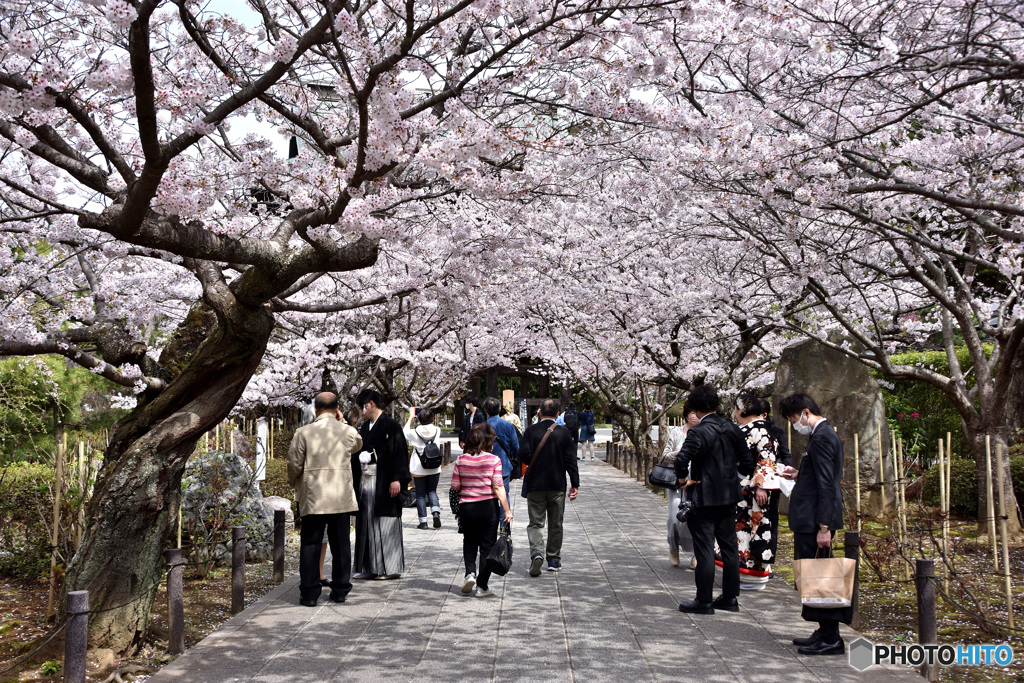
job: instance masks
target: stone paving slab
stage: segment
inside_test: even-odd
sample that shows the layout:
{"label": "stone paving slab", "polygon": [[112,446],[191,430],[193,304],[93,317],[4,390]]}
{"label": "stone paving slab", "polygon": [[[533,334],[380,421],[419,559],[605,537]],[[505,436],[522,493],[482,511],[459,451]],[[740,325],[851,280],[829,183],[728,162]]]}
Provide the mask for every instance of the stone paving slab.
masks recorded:
{"label": "stone paving slab", "polygon": [[[456,533],[454,518],[445,510],[442,529],[417,530],[415,514],[405,513],[404,526],[407,572],[394,581],[357,581],[345,604],[326,602],[326,589],[317,608],[298,606],[298,576],[293,576],[152,677],[152,683],[330,681],[565,681],[699,681],[703,683],[776,680],[800,681],[919,681],[912,669],[874,668],[862,674],[848,666],[846,657],[801,657],[789,640],[813,630],[801,617],[796,592],[781,580],[773,580],[765,591],[741,594],[741,612],[705,616],[680,614],[676,604],[694,597],[693,571],[668,564],[665,537],[666,502],[641,484],[599,460],[581,462],[581,495],[566,507],[562,571],[529,578],[525,502],[513,485],[515,563],[508,577],[492,577],[493,598],[479,599],[462,596],[461,536]],[[440,499],[446,502],[450,469],[442,473]],[[849,644],[857,635],[844,627],[844,636]]]}

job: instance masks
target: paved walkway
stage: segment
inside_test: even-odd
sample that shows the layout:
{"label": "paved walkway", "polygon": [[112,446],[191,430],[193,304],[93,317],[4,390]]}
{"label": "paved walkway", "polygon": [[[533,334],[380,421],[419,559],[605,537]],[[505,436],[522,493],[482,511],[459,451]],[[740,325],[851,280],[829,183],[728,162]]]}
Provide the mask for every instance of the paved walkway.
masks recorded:
{"label": "paved walkway", "polygon": [[[515,565],[507,577],[492,577],[493,598],[479,599],[462,596],[461,539],[447,510],[441,530],[417,531],[415,514],[404,515],[407,573],[395,581],[357,581],[345,605],[329,603],[324,595],[316,609],[298,606],[298,576],[293,577],[151,678],[152,683],[252,681],[519,681],[767,681],[919,680],[911,671],[872,669],[861,675],[848,666],[846,657],[801,657],[789,641],[812,630],[800,617],[796,593],[780,580],[773,580],[766,591],[741,594],[741,612],[692,617],[677,612],[677,603],[694,597],[693,571],[671,567],[667,561],[664,500],[600,460],[581,463],[581,495],[566,508],[563,571],[528,577],[525,501],[516,495]],[[441,500],[447,501],[444,471]],[[848,644],[854,632],[844,631]]]}

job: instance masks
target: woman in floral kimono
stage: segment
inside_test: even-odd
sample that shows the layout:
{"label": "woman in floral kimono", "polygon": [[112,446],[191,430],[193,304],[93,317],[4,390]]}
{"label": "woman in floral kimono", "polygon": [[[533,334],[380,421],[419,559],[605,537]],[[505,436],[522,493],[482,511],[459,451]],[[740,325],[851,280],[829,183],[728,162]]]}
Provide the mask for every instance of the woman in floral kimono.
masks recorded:
{"label": "woman in floral kimono", "polygon": [[734,416],[748,442],[758,452],[758,462],[753,474],[740,480],[744,496],[737,505],[736,531],[740,558],[741,590],[760,590],[766,587],[777,548],[777,526],[780,491],[779,478],[776,471],[779,443],[769,430],[769,425],[765,419],[763,402],[751,393],[743,392],[736,398]]}

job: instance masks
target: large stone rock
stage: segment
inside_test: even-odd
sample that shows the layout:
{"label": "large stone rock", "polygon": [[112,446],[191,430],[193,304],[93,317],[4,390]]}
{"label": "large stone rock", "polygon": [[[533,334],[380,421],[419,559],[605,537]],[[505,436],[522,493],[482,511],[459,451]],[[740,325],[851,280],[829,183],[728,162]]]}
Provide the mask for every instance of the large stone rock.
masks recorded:
{"label": "large stone rock", "polygon": [[265,496],[263,500],[264,504],[267,508],[272,520],[274,511],[279,510],[285,511],[285,521],[290,523],[294,521],[294,514],[292,508],[292,501],[286,498],[279,496]]}
{"label": "large stone rock", "polygon": [[183,513],[186,526],[194,535],[193,542],[202,543],[203,538],[212,539],[214,527],[220,529],[218,542],[209,542],[200,547],[200,557],[204,560],[211,557],[219,564],[229,564],[231,560],[231,527],[237,525],[246,527],[246,562],[268,561],[272,556],[273,538],[273,520],[267,509],[251,468],[236,454],[215,451],[195,456],[188,463],[183,481]]}
{"label": "large stone rock", "polygon": [[[889,442],[884,403],[880,386],[866,366],[813,340],[804,340],[787,347],[783,352],[777,369],[773,393],[773,406],[778,406],[780,400],[790,394],[800,392],[809,394],[818,404],[843,441],[845,454],[844,485],[848,525],[852,522],[855,509],[854,488],[855,434],[859,440],[860,479],[863,511],[865,515],[878,516],[893,502],[892,489],[893,476],[891,459],[887,457]],[[798,466],[807,444],[807,438],[791,429],[790,434],[794,465]],[[778,423],[786,428],[786,422],[776,409],[774,415]],[[788,512],[788,498],[783,496],[781,509]]]}

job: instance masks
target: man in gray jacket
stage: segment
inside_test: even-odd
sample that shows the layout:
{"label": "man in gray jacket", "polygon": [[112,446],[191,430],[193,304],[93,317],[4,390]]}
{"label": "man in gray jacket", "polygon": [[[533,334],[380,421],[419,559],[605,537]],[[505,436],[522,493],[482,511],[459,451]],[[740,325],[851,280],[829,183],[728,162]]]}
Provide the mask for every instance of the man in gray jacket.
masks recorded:
{"label": "man in gray jacket", "polygon": [[292,439],[287,458],[289,484],[295,489],[301,517],[300,548],[300,605],[315,606],[322,590],[319,575],[320,553],[325,527],[332,556],[331,602],[343,603],[351,589],[350,514],[359,509],[354,489],[352,457],[362,448],[362,440],[358,432],[342,419],[337,395],[325,391],[315,397],[314,406],[317,415],[312,423],[299,428]]}

